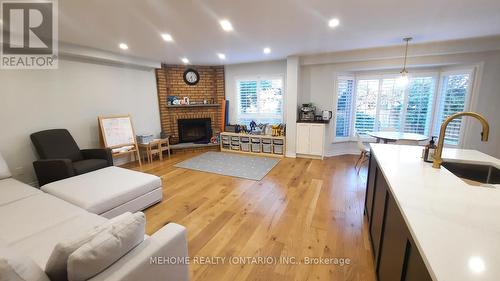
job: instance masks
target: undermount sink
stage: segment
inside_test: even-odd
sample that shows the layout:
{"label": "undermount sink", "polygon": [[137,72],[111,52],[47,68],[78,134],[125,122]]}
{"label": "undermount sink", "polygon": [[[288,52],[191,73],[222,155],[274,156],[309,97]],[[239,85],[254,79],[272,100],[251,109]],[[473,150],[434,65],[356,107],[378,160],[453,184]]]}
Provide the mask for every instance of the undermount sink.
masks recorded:
{"label": "undermount sink", "polygon": [[474,164],[469,163],[449,162],[443,162],[442,165],[444,167],[455,175],[463,180],[467,183],[471,185],[476,185],[481,186],[485,184],[500,184],[500,170],[494,166],[490,165]]}

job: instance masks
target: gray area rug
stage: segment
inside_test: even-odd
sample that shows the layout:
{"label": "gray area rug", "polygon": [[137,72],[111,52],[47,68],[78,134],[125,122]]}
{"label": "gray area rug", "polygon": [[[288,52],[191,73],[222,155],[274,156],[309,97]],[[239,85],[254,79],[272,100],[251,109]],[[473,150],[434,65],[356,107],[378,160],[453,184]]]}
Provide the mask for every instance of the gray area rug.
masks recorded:
{"label": "gray area rug", "polygon": [[260,180],[279,162],[278,158],[242,155],[236,153],[214,152],[207,152],[200,155],[176,164],[175,167],[183,168],[218,174],[242,178],[254,180]]}

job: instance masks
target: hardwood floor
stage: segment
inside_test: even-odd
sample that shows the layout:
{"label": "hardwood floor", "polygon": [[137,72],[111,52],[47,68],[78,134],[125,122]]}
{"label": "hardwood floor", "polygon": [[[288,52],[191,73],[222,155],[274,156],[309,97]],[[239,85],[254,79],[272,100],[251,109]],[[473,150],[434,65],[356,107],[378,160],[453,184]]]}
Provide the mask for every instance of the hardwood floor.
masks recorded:
{"label": "hardwood floor", "polygon": [[[254,181],[173,167],[176,163],[197,155],[196,153],[174,155],[171,160],[156,161],[141,168],[133,165],[130,168],[161,176],[163,180],[164,201],[144,211],[147,218],[147,232],[151,234],[170,221],[186,226],[188,233],[190,257],[227,257],[223,263],[221,259],[211,261],[218,264],[190,263],[191,280],[345,280],[376,281],[365,220],[363,216],[364,192],[366,181],[366,168],[362,169],[360,175],[356,174],[354,167],[356,156],[340,156],[317,160],[284,158],[262,181]],[[289,264],[295,259],[295,263],[303,262],[306,257],[328,258],[350,258],[350,265]],[[268,264],[271,260],[262,261],[252,260],[251,257],[282,257],[281,262]],[[233,264],[229,263],[229,257],[237,257],[232,259]],[[335,263],[334,259],[325,260]]]}

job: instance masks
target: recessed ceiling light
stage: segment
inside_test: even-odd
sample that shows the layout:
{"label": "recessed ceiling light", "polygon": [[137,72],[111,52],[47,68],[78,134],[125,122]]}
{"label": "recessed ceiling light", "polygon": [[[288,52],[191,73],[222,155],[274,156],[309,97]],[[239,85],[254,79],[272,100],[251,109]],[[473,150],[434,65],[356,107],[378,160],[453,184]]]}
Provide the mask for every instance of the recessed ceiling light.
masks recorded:
{"label": "recessed ceiling light", "polygon": [[121,43],[119,44],[119,48],[121,48],[123,50],[127,50],[129,48],[127,44],[123,43]]}
{"label": "recessed ceiling light", "polygon": [[218,59],[225,60],[226,58],[225,54],[221,53],[219,53],[216,55],[220,58]]}
{"label": "recessed ceiling light", "polygon": [[188,64],[189,62],[188,58],[184,58],[186,57],[182,58],[181,57],[181,61],[185,64]]}
{"label": "recessed ceiling light", "polygon": [[330,28],[334,28],[338,26],[340,23],[339,19],[335,18],[333,18],[329,20],[328,24]]}
{"label": "recessed ceiling light", "polygon": [[171,42],[173,41],[173,37],[169,34],[168,33],[164,33],[162,34],[161,35],[162,39],[167,42]]}
{"label": "recessed ceiling light", "polygon": [[231,23],[231,22],[228,21],[230,20],[223,20],[219,21],[219,22],[223,30],[227,32],[233,31],[233,27]]}
{"label": "recessed ceiling light", "polygon": [[263,53],[266,54],[270,54],[271,53],[271,49],[268,47],[267,47],[263,49]]}
{"label": "recessed ceiling light", "polygon": [[470,258],[468,264],[471,271],[477,274],[479,274],[485,271],[485,264],[482,258],[475,256]]}

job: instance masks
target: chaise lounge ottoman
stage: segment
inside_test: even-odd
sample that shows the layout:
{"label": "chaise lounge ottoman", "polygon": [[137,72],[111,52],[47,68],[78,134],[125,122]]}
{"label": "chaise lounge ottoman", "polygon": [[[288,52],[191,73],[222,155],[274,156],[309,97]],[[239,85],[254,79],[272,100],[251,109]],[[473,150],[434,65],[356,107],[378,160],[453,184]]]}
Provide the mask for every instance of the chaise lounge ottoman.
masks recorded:
{"label": "chaise lounge ottoman", "polygon": [[117,167],[111,166],[84,174],[50,183],[40,187],[43,191],[85,209],[90,212],[100,215],[107,218],[111,218],[126,212],[134,212],[142,210],[162,200],[162,183],[161,178],[148,174]]}

